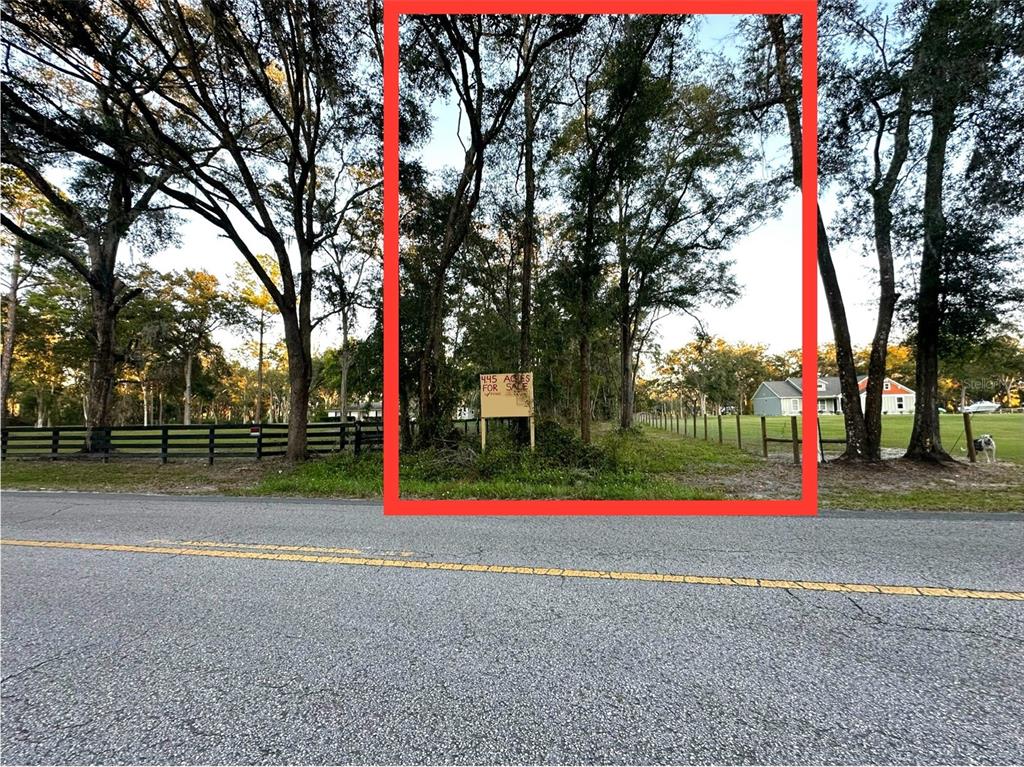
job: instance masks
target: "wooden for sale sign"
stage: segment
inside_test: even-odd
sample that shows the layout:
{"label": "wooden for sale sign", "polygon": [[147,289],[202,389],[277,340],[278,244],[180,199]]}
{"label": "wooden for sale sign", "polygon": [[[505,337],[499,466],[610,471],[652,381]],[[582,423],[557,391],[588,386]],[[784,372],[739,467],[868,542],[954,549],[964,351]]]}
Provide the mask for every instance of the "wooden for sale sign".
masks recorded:
{"label": "wooden for sale sign", "polygon": [[533,389],[532,372],[518,373],[481,374],[480,379],[480,418],[533,417]]}

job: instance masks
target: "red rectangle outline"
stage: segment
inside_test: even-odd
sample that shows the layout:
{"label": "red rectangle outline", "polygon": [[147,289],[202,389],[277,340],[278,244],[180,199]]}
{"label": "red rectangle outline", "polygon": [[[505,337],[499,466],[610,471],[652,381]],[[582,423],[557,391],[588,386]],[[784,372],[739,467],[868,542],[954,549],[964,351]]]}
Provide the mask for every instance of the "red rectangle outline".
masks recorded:
{"label": "red rectangle outline", "polygon": [[803,421],[801,499],[785,500],[470,500],[401,499],[399,487],[399,418],[398,369],[399,347],[399,196],[398,177],[399,15],[454,14],[781,14],[802,16],[802,103],[803,125],[802,148],[802,352],[803,414],[817,414],[817,271],[816,266],[817,204],[817,0],[559,0],[460,0],[384,0],[384,408],[383,506],[385,515],[689,515],[814,516],[817,512],[817,425],[815,416]]}

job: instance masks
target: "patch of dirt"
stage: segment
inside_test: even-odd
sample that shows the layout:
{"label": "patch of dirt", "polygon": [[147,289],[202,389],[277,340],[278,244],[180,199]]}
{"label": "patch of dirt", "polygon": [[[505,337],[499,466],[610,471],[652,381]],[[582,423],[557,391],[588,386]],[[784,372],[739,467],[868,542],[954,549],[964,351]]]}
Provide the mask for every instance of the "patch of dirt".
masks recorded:
{"label": "patch of dirt", "polygon": [[874,463],[865,463],[840,460],[832,461],[819,466],[819,486],[822,490],[842,486],[854,486],[877,492],[901,492],[917,490],[954,489],[999,490],[1018,487],[1024,483],[1024,467],[1008,462],[970,464],[958,461],[948,464],[933,464],[914,462],[901,457]]}
{"label": "patch of dirt", "polygon": [[798,499],[801,495],[801,468],[790,461],[778,461],[770,460],[762,463],[750,465],[735,473],[712,478],[712,487],[722,491],[729,499],[760,500],[781,500]]}
{"label": "patch of dirt", "polygon": [[[948,465],[921,464],[898,457],[871,464],[834,460],[819,465],[819,493],[826,507],[830,505],[829,496],[835,494],[843,496],[843,505],[851,505],[851,494],[864,493],[890,495],[897,506],[901,496],[923,491],[949,493],[949,509],[964,509],[964,503],[957,498],[968,493],[988,492],[1013,498],[1018,494],[1024,495],[1024,467],[1010,462],[971,464],[959,461]],[[801,493],[801,469],[789,459],[778,456],[741,470],[716,475],[707,471],[699,478],[680,476],[678,480],[720,490],[731,499],[798,499]]]}

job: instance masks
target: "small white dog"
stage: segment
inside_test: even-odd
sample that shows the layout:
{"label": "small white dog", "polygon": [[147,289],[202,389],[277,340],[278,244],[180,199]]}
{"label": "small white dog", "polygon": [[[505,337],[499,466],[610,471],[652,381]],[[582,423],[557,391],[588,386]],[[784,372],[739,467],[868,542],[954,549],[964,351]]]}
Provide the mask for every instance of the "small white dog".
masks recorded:
{"label": "small white dog", "polygon": [[984,434],[974,440],[974,446],[976,454],[984,454],[986,458],[986,463],[991,463],[996,461],[996,443],[990,434]]}

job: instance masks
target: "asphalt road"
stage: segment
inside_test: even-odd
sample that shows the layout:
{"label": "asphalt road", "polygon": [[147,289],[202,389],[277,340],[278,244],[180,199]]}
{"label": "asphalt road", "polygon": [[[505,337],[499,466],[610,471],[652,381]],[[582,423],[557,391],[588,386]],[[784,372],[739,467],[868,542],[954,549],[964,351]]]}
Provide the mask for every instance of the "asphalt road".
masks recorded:
{"label": "asphalt road", "polygon": [[1019,763],[1024,757],[1024,515],[832,513],[818,518],[383,518],[378,504],[42,493],[3,493],[0,519],[2,606],[0,758],[7,763]]}

